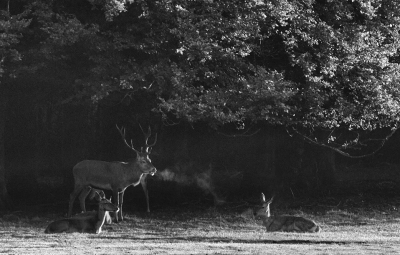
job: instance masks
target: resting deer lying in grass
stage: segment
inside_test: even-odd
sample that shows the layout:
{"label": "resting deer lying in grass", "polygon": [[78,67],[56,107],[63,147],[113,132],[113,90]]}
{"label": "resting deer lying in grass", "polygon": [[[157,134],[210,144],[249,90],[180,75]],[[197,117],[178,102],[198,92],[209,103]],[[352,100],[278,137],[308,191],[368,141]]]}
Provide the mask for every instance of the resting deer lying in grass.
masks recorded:
{"label": "resting deer lying in grass", "polygon": [[100,194],[96,193],[99,199],[99,206],[97,212],[88,212],[81,214],[79,214],[71,218],[59,220],[53,222],[49,224],[44,233],[57,233],[68,232],[66,233],[77,232],[94,233],[99,234],[107,216],[107,212],[113,212],[118,213],[119,207],[110,202],[112,201],[105,198],[101,198]]}
{"label": "resting deer lying in grass", "polygon": [[[85,204],[86,196],[90,200],[96,199],[99,203],[102,199],[106,199],[104,191],[99,189],[93,188],[89,186],[86,186],[82,191],[79,197],[80,204],[82,211],[81,213],[73,216],[73,218],[82,217],[86,217],[92,215],[96,215],[98,211],[91,211],[87,212],[86,209]],[[108,225],[113,223],[112,222],[113,212],[105,211],[105,219],[104,224]]]}
{"label": "resting deer lying in grass", "polygon": [[267,202],[263,193],[261,193],[261,200],[262,208],[258,210],[255,214],[256,218],[258,216],[262,218],[263,224],[266,228],[268,232],[278,231],[289,232],[319,232],[320,228],[314,221],[298,216],[283,215],[281,216],[270,216],[270,205],[274,199],[272,198]]}

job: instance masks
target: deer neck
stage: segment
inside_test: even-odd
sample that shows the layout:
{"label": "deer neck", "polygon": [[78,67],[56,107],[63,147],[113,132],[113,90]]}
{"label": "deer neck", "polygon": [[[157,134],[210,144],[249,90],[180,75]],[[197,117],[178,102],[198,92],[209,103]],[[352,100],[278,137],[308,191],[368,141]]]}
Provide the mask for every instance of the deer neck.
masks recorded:
{"label": "deer neck", "polygon": [[261,217],[261,218],[265,224],[268,220],[269,220],[271,216],[270,213],[269,206],[268,206],[265,211],[266,212],[262,214]]}
{"label": "deer neck", "polygon": [[141,172],[137,163],[137,161],[136,159],[132,161],[127,163],[122,164],[122,166],[125,170],[125,174],[126,174],[128,178],[127,178],[132,185],[137,186],[140,182],[141,178],[145,175],[143,172]]}
{"label": "deer neck", "polygon": [[102,208],[99,208],[98,213],[98,221],[102,222],[103,223],[104,223],[106,211]]}
{"label": "deer neck", "polygon": [[141,179],[146,175],[144,173],[140,173],[142,174],[140,175],[138,180],[136,181],[135,179],[134,182],[132,184],[134,187],[140,184],[141,183]]}
{"label": "deer neck", "polygon": [[271,224],[272,224],[273,220],[271,217],[270,211],[269,208],[270,207],[268,207],[264,215],[263,213],[262,217],[263,225],[267,227],[267,230]]}

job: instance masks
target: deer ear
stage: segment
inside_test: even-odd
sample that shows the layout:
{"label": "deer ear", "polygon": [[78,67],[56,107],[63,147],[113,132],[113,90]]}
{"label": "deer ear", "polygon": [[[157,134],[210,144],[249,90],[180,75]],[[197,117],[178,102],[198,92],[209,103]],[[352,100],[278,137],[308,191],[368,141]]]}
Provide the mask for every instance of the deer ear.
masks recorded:
{"label": "deer ear", "polygon": [[272,197],[268,202],[269,204],[273,202],[274,196],[272,196]]}
{"label": "deer ear", "polygon": [[105,194],[103,190],[100,190],[99,194],[103,200],[105,197],[106,199]]}
{"label": "deer ear", "polygon": [[262,192],[261,195],[261,201],[263,202],[267,202],[265,200],[265,196]]}

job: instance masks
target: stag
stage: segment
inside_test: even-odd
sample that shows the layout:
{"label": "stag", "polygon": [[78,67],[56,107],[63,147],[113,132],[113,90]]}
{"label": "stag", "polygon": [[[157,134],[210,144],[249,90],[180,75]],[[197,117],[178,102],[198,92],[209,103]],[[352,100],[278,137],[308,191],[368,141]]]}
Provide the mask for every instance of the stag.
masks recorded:
{"label": "stag", "polygon": [[[148,140],[151,135],[151,131],[150,126],[147,133],[143,132],[145,136],[145,148],[142,147],[140,152],[134,148],[132,140],[128,143],[126,139],[125,127],[120,128],[116,126],[125,144],[136,153],[136,158],[129,162],[109,162],[94,160],[85,160],[76,164],[73,169],[73,173],[75,184],[74,189],[70,196],[68,215],[69,218],[72,214],[73,204],[76,198],[85,187],[89,186],[112,191],[114,204],[119,207],[119,211],[115,215],[115,221],[118,222],[123,220],[122,212],[123,198],[124,193],[127,187],[131,185],[136,186],[142,183],[143,189],[145,189],[145,179],[148,174],[153,175],[157,172],[156,168],[153,166],[149,157],[152,148],[155,144],[157,140],[157,133],[152,144],[148,144]],[[148,193],[146,187],[145,194],[148,202]]]}

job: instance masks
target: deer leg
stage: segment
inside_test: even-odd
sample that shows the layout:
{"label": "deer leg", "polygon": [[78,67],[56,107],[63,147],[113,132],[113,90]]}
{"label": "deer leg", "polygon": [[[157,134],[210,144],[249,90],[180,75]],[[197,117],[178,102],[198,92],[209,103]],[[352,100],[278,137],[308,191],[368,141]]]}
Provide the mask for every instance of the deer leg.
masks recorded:
{"label": "deer leg", "polygon": [[92,189],[90,186],[86,186],[82,191],[79,196],[80,206],[82,211],[85,212],[86,212],[85,203],[86,198]]}
{"label": "deer leg", "polygon": [[147,212],[150,212],[149,205],[149,198],[147,186],[147,175],[145,175],[141,178],[140,182],[141,184],[145,195],[147,208]]}
{"label": "deer leg", "polygon": [[123,201],[124,191],[120,191],[122,192],[119,192],[119,211],[116,213],[119,214],[119,218],[122,222],[123,219],[122,212]]}
{"label": "deer leg", "polygon": [[69,208],[68,212],[67,217],[71,217],[73,206],[73,204],[76,198],[83,188],[83,187],[79,185],[75,185],[75,187],[73,191],[70,196],[69,207]]}
{"label": "deer leg", "polygon": [[[122,208],[119,205],[119,193],[117,189],[113,189],[113,196],[114,204],[120,208],[119,212],[120,211],[121,211]],[[119,213],[115,213],[114,218],[114,220],[117,224],[119,220],[118,217]],[[121,214],[122,216],[122,213]]]}
{"label": "deer leg", "polygon": [[102,210],[99,209],[98,216],[98,220],[96,224],[95,225],[95,233],[98,234],[101,232],[101,229],[104,224],[105,221],[106,211]]}

